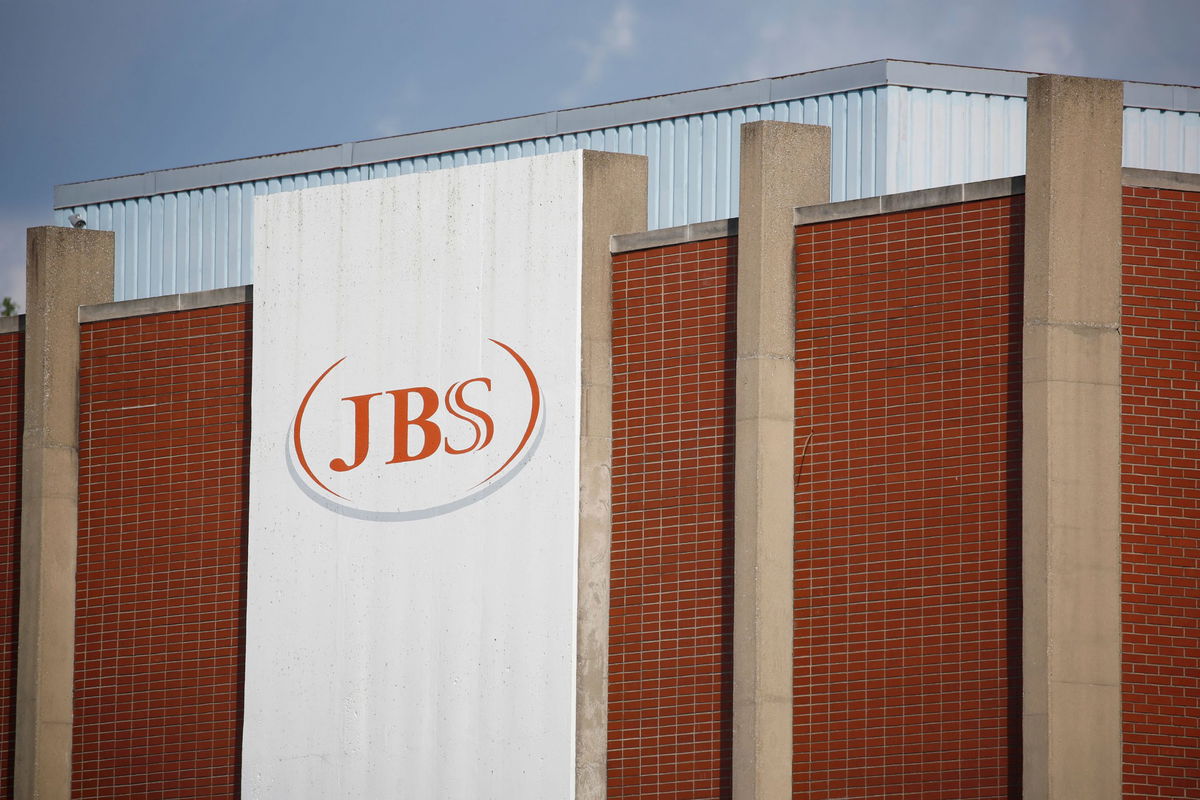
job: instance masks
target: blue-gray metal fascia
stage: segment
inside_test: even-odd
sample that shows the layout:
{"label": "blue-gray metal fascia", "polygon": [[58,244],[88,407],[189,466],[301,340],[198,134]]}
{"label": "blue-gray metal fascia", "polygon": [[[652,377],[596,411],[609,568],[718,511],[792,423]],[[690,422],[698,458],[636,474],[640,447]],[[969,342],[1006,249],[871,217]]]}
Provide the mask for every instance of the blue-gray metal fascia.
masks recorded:
{"label": "blue-gray metal fascia", "polygon": [[1125,107],[1188,112],[1200,112],[1200,87],[1126,82],[1125,87]]}
{"label": "blue-gray metal fascia", "polygon": [[769,80],[758,80],[680,93],[664,95],[628,101],[617,104],[577,108],[558,112],[559,125],[554,134],[561,135],[707,113],[769,102]]}
{"label": "blue-gray metal fascia", "polygon": [[54,190],[54,208],[65,208],[139,197],[383,162],[588,131],[803,98],[826,93],[850,91],[879,85],[886,73],[884,60],[777,78],[759,80],[619,102],[317,148],[56,186]]}
{"label": "blue-gray metal fascia", "polygon": [[65,208],[168,193],[383,162],[608,128],[875,87],[885,84],[889,61],[880,60],[798,74],[606,104],[297,151],[56,186],[54,190],[54,208]]}
{"label": "blue-gray metal fascia", "polygon": [[[886,74],[880,84],[960,92],[1027,97],[1027,80],[1042,73],[968,67],[909,61],[888,60],[881,63],[886,65]],[[1200,112],[1200,87],[1125,81],[1124,103],[1126,107],[1133,108],[1190,112]]]}
{"label": "blue-gray metal fascia", "polygon": [[558,131],[557,118],[561,112],[547,112],[539,114],[491,122],[362,141],[353,143],[352,163],[346,166],[357,166],[453,151],[470,149],[555,135]]}
{"label": "blue-gray metal fascia", "polygon": [[[1027,80],[1033,73],[897,60],[880,60],[798,74],[606,104],[296,151],[55,186],[54,207],[59,209],[331,170],[618,127],[892,85],[897,86],[1025,98]],[[1128,107],[1193,112],[1200,111],[1200,88],[1126,82],[1125,103]]]}
{"label": "blue-gray metal fascia", "polygon": [[641,123],[854,90],[882,85],[888,68],[883,60],[770,79],[764,79],[619,102],[316,148],[159,171],[130,176],[59,185],[54,188],[54,208],[64,208],[209,187],[382,162]]}
{"label": "blue-gray metal fascia", "polygon": [[886,85],[889,61],[880,60],[834,68],[774,78],[769,81],[769,97],[754,102],[758,104],[788,101],[822,95],[841,93]]}
{"label": "blue-gray metal fascia", "polygon": [[[249,170],[265,179],[349,166],[353,148],[351,143],[308,150],[297,151],[275,155],[166,170],[150,173],[155,179],[154,194],[163,194],[213,186],[238,183],[244,181],[243,175]],[[90,184],[76,184],[83,187]]]}
{"label": "blue-gray metal fascia", "polygon": [[61,185],[54,188],[54,208],[86,205],[244,182],[248,180],[268,179],[347,166],[354,144],[338,145],[257,157],[156,171],[129,176]]}
{"label": "blue-gray metal fascia", "polygon": [[[156,193],[155,187],[159,173],[152,172],[72,184],[58,185],[54,187],[54,209],[99,203],[151,195]],[[207,176],[216,176],[219,172],[217,168],[225,165],[223,163],[191,167],[171,171],[202,171]]]}
{"label": "blue-gray metal fascia", "polygon": [[967,67],[923,62],[887,60],[885,82],[890,85],[961,92],[1027,97],[1027,80],[1039,73]]}

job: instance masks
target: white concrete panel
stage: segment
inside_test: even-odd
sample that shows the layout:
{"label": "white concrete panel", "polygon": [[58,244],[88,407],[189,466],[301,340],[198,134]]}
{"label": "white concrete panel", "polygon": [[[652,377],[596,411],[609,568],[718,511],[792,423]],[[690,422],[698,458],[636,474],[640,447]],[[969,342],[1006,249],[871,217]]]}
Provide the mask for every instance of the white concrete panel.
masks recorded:
{"label": "white concrete panel", "polygon": [[243,791],[246,798],[507,798],[559,800],[573,796],[580,366],[581,156],[577,151],[256,197],[252,428]]}

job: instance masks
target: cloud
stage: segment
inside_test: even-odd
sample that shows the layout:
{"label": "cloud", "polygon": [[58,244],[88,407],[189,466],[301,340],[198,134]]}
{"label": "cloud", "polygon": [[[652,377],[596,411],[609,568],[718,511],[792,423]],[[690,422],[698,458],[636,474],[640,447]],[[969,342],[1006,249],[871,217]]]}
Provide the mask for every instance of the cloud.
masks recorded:
{"label": "cloud", "polygon": [[423,99],[421,83],[413,76],[409,76],[393,91],[388,111],[373,122],[371,128],[373,136],[384,137],[413,132],[411,120],[421,118],[417,110]]}
{"label": "cloud", "polygon": [[633,4],[628,0],[622,0],[615,7],[611,16],[596,40],[590,42],[580,41],[575,43],[575,48],[584,58],[584,66],[580,77],[560,94],[560,100],[565,106],[577,103],[586,90],[599,83],[614,58],[630,56],[636,47],[635,27],[638,20]]}
{"label": "cloud", "polygon": [[[978,0],[963,0],[951,7],[932,0],[900,3],[884,3],[866,0],[848,0],[838,5],[810,2],[762,15],[755,41],[742,69],[744,80],[885,58],[911,59],[972,65],[1077,73],[1085,67],[1084,50],[1079,41],[1080,21],[1067,15],[1033,14],[1016,6],[1001,7]],[[995,36],[997,30],[1008,31],[1004,36]]]}
{"label": "cloud", "polygon": [[1002,4],[980,0],[960,0],[952,5],[936,0],[845,0],[837,4],[812,0],[765,0],[748,11],[752,33],[745,41],[739,79],[755,79],[884,58],[908,59],[978,66],[1141,80],[1193,83],[1200,53],[1181,31],[1191,31],[1200,17],[1200,4],[1192,0],[1073,0],[1062,2],[1023,0]]}
{"label": "cloud", "polygon": [[1021,24],[1020,46],[1017,57],[1026,68],[1046,72],[1080,74],[1086,70],[1076,35],[1070,27],[1060,21],[1041,17],[1031,17],[1023,20]]}

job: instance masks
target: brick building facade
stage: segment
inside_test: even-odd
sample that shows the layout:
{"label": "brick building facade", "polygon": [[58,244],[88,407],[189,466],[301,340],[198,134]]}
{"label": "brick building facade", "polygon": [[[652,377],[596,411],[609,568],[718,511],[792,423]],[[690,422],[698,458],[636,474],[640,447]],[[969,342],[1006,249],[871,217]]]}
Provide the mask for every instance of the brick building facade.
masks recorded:
{"label": "brick building facade", "polygon": [[[1056,681],[1070,682],[1072,644],[1055,631],[1053,599],[1076,591],[1084,603],[1105,579],[1079,581],[1036,563],[1042,548],[1070,548],[1074,538],[1052,539],[1061,520],[1056,480],[1087,485],[1088,478],[1037,467],[1074,444],[1046,436],[1044,452],[1028,439],[1035,369],[1069,384],[1074,363],[1037,351],[1042,270],[1053,287],[1058,256],[1029,248],[1046,229],[1079,250],[1115,245],[1119,283],[1119,415],[1086,420],[1083,437],[1119,436],[1119,590],[1116,626],[1104,630],[1118,650],[1117,778],[1092,797],[1200,797],[1200,532],[1200,177],[1119,169],[1119,132],[1114,164],[1096,169],[1121,218],[1107,243],[1075,235],[1033,195],[1050,178],[1033,154],[1028,177],[799,208],[788,230],[794,420],[786,455],[793,483],[792,530],[790,781],[794,798],[1081,797],[1059,771],[1095,768],[1079,787],[1106,771],[1053,739],[1042,741],[1031,699],[1038,681],[1049,686],[1051,724],[1071,725],[1070,714],[1054,703]],[[251,295],[248,288],[124,303],[86,304],[78,310],[77,562],[74,578],[69,787],[71,797],[239,797],[249,450],[249,376],[253,368]],[[747,264],[770,263],[746,251],[747,202],[741,219],[612,238],[613,423],[611,588],[608,630],[607,795],[614,798],[776,797],[745,775],[783,746],[763,733],[747,742],[735,706],[739,602],[736,578],[739,381],[747,379],[737,332]],[[25,323],[0,328],[0,593],[4,635],[0,649],[0,777],[13,797],[15,767],[39,774],[20,751],[18,676],[18,587],[34,554],[22,536],[22,471],[37,446],[21,423],[32,402]],[[1067,136],[1093,136],[1089,121],[1114,111],[1090,85],[1046,83],[1060,106],[1031,110],[1031,124],[1061,125]],[[1028,532],[1042,494],[1050,496],[1050,545]],[[1040,595],[1030,584],[1049,585],[1048,640],[1032,630]],[[1072,202],[1071,187],[1052,185],[1054,202]],[[1055,167],[1073,164],[1050,146]]]}

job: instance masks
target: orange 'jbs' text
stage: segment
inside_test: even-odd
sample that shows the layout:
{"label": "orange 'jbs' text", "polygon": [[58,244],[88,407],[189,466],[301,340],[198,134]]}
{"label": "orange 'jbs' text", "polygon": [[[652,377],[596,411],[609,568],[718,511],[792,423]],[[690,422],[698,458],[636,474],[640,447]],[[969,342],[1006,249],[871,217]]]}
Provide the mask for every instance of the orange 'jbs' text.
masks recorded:
{"label": "orange 'jbs' text", "polygon": [[[346,472],[354,469],[365,461],[370,448],[370,426],[371,400],[384,395],[390,396],[393,419],[393,438],[390,457],[386,463],[395,464],[422,460],[442,449],[449,455],[459,455],[486,448],[493,439],[494,422],[489,414],[468,402],[464,396],[468,387],[478,383],[484,391],[491,392],[492,384],[490,377],[478,377],[452,384],[441,396],[431,387],[419,386],[345,397],[342,401],[351,403],[354,417],[354,444],[352,462],[337,456],[328,465],[336,472]],[[466,433],[456,441],[445,435],[435,418],[440,406],[455,418],[469,424],[473,433]]]}

